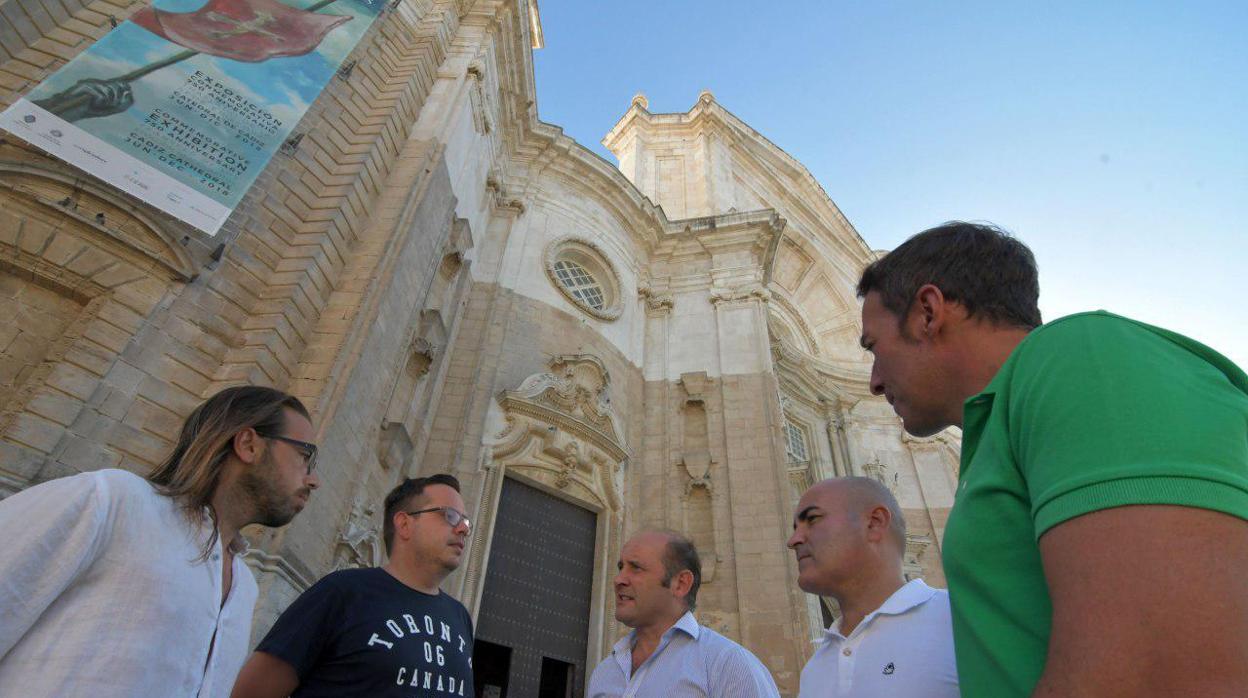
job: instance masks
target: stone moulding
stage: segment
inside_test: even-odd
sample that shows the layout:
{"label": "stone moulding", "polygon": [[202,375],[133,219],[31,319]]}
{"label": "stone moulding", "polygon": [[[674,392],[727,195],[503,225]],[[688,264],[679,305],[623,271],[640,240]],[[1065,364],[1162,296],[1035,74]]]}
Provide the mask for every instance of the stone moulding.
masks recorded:
{"label": "stone moulding", "polygon": [[270,554],[253,546],[243,557],[244,561],[255,571],[273,574],[283,579],[295,589],[298,593],[302,593],[312,585],[313,581],[294,567],[282,555]]}

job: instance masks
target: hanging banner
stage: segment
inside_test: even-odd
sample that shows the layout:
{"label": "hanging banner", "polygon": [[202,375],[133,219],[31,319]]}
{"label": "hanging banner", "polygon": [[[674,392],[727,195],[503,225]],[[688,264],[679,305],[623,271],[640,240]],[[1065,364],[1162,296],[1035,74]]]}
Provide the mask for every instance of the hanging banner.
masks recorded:
{"label": "hanging banner", "polygon": [[208,233],[214,235],[383,8],[383,0],[320,0],[305,7],[268,0],[156,0],[92,45],[0,115],[0,126],[30,143]]}

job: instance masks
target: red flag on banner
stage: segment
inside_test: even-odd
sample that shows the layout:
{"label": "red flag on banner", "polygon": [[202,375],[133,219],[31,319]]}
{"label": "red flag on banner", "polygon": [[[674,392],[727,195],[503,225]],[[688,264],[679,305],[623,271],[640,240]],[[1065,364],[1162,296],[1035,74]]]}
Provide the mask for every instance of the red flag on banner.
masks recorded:
{"label": "red flag on banner", "polygon": [[273,0],[210,0],[204,7],[190,13],[172,13],[147,5],[129,18],[143,28],[181,46],[214,56],[246,62],[257,62],[276,57],[303,55],[315,49],[331,30],[353,18],[349,16],[324,14],[297,9]]}

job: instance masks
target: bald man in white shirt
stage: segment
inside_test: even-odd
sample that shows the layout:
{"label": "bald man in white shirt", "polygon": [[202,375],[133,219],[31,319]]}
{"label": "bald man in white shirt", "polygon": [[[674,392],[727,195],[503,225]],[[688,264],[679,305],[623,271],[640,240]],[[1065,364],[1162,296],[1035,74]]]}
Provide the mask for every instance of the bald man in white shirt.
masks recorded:
{"label": "bald man in white shirt", "polygon": [[899,505],[887,488],[870,478],[852,477],[824,480],[804,492],[794,516],[794,532],[787,544],[797,556],[800,588],[808,593],[835,598],[843,615],[825,632],[817,650],[802,671],[799,698],[824,698],[847,696],[889,696],[893,698],[958,698],[959,690],[947,591],[930,588],[920,578],[906,582],[902,572],[906,527]]}

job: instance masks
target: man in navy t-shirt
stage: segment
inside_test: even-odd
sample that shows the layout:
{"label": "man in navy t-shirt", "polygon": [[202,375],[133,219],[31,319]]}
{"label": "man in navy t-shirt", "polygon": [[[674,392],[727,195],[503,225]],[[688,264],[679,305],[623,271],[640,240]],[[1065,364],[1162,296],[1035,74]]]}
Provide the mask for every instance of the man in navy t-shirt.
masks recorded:
{"label": "man in navy t-shirt", "polygon": [[392,697],[474,695],[471,659],[473,644],[473,623],[465,606],[439,590],[439,584],[459,566],[470,525],[456,478],[443,474],[406,480],[386,497],[384,535],[389,561],[381,568],[351,569],[331,573],[307,590],[283,613],[242,670],[232,693],[233,698],[296,698],[360,696]]}

